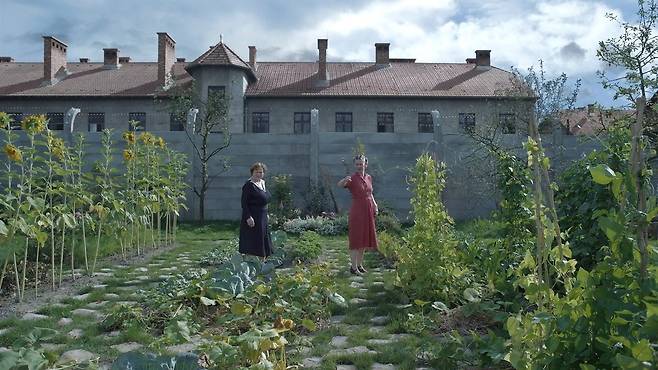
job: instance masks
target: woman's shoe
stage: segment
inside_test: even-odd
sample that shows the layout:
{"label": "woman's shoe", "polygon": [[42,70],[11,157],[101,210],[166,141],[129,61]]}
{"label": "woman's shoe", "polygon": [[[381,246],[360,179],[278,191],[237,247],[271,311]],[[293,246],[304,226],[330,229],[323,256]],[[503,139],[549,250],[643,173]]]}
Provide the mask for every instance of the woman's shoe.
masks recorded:
{"label": "woman's shoe", "polygon": [[361,276],[362,276],[362,275],[361,271],[357,268],[355,269],[351,267],[350,268],[350,273],[354,275]]}
{"label": "woman's shoe", "polygon": [[363,275],[363,273],[367,273],[367,270],[361,265],[357,267],[358,271],[362,273]]}

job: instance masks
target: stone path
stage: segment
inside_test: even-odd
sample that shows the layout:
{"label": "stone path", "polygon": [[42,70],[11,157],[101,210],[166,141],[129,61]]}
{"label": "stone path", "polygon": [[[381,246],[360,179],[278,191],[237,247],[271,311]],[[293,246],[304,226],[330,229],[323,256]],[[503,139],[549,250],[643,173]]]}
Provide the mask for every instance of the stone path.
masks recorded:
{"label": "stone path", "polygon": [[404,298],[394,288],[391,282],[395,280],[394,270],[385,267],[381,258],[375,253],[366,253],[366,268],[370,267],[364,277],[349,274],[349,257],[344,241],[326,245],[323,258],[329,265],[334,279],[339,282],[339,293],[348,300],[348,307],[331,317],[328,322],[328,327],[306,338],[311,345],[292,345],[288,352],[292,360],[289,364],[299,363],[303,369],[332,369],[345,370],[368,369],[386,370],[427,369],[406,363],[396,363],[396,357],[390,354],[392,348],[399,347],[408,341],[413,340],[413,335],[399,332],[400,327],[392,322],[391,313],[398,312]]}
{"label": "stone path", "polygon": [[[98,325],[110,310],[120,305],[132,306],[137,305],[143,294],[140,290],[151,288],[179,272],[198,265],[197,261],[208,253],[208,249],[188,246],[183,249],[173,249],[140,264],[132,266],[121,265],[101,268],[98,273],[103,277],[101,281],[83,289],[75,295],[67,297],[42,307],[37,307],[22,316],[0,322],[0,353],[15,344],[35,327],[53,328],[57,333],[39,344],[37,349],[60,357],[58,363],[63,366],[67,363],[97,361],[100,369],[109,369],[111,362],[122,353],[140,349],[152,338],[144,338],[145,333],[130,331],[103,332]],[[292,338],[288,347],[288,365],[298,365],[302,368],[331,369],[388,369],[424,369],[415,365],[416,361],[401,363],[396,353],[411,345],[414,336],[401,332],[399,323],[394,322],[391,313],[399,312],[401,306],[406,304],[400,294],[390,283],[395,280],[393,270],[385,268],[382,260],[374,253],[367,254],[366,265],[370,271],[362,277],[349,274],[349,259],[344,239],[330,240],[321,259],[329,265],[332,275],[339,287],[339,293],[348,300],[347,308],[334,307],[334,314],[322,329],[306,337]],[[172,353],[194,351],[203,340],[197,336],[189,343],[165,348]]]}

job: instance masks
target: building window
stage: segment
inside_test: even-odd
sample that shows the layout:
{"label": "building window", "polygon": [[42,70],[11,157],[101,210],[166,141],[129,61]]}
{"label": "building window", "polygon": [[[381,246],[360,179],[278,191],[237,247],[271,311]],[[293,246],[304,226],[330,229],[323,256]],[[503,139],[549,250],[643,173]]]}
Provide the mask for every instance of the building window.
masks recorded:
{"label": "building window", "polygon": [[459,113],[459,122],[460,128],[461,126],[463,130],[468,132],[472,131],[475,127],[476,121],[475,113]]}
{"label": "building window", "polygon": [[503,134],[513,134],[516,132],[516,128],[515,115],[514,113],[499,113],[499,126],[501,129]]}
{"label": "building window", "polygon": [[294,134],[310,134],[310,126],[311,116],[310,112],[294,112]]}
{"label": "building window", "polygon": [[132,131],[146,131],[146,112],[129,112],[128,126],[129,125],[128,129]]}
{"label": "building window", "polygon": [[252,133],[269,133],[269,112],[252,112]]}
{"label": "building window", "polygon": [[219,96],[220,97],[224,97],[225,95],[225,86],[208,86],[208,98],[215,94]]}
{"label": "building window", "polygon": [[377,112],[377,132],[394,132],[394,113],[390,112]]}
{"label": "building window", "polygon": [[62,131],[64,128],[64,113],[58,112],[49,112],[47,113],[48,123],[48,129],[55,131]]}
{"label": "building window", "polygon": [[335,121],[335,132],[353,132],[352,119],[352,112],[338,112],[334,115],[336,116]]}
{"label": "building window", "polygon": [[434,133],[432,117],[430,113],[418,113],[418,132],[421,133]]}
{"label": "building window", "polygon": [[185,129],[185,122],[186,124],[184,117],[180,114],[174,113],[170,113],[170,131],[184,131]]}
{"label": "building window", "polygon": [[101,132],[105,127],[105,114],[102,112],[88,112],[88,132]]}
{"label": "building window", "polygon": [[13,120],[11,123],[11,130],[22,130],[21,123],[21,122],[23,118],[23,113],[19,112],[7,112],[7,113]]}

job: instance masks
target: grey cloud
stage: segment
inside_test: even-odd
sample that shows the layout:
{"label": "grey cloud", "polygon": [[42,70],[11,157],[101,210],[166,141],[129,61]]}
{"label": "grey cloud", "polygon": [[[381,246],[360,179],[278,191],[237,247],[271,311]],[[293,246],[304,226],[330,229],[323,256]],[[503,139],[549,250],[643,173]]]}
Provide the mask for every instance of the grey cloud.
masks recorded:
{"label": "grey cloud", "polygon": [[572,41],[564,46],[560,49],[560,54],[562,58],[571,61],[579,61],[585,58],[586,50],[578,45],[577,43]]}

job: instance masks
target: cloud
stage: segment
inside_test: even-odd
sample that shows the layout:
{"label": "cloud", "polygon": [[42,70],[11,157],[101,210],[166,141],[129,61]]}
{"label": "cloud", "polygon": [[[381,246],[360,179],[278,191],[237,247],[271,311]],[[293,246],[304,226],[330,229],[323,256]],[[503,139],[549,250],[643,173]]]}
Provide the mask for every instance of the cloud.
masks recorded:
{"label": "cloud", "polygon": [[564,46],[560,50],[560,54],[564,59],[568,60],[572,60],[577,62],[584,59],[587,51],[581,47],[576,43],[572,41]]}

